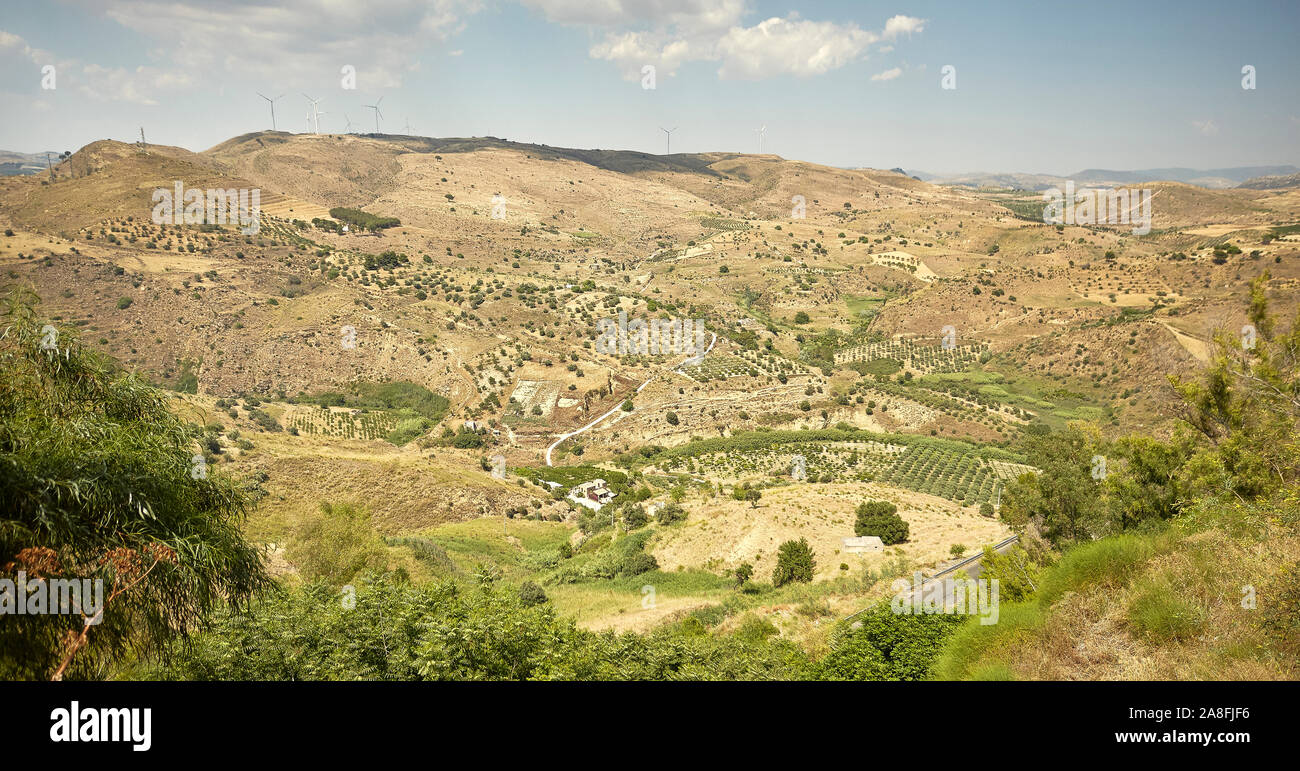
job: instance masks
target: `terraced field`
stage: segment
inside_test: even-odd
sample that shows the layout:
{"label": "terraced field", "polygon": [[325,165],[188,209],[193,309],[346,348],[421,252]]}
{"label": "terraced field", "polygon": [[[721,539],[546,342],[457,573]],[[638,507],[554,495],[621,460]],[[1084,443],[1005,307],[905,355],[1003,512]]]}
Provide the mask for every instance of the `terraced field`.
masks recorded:
{"label": "terraced field", "polygon": [[992,502],[1001,483],[1035,469],[1006,453],[990,448],[912,436],[899,436],[897,441],[861,439],[775,443],[768,447],[686,454],[656,464],[662,472],[728,478],[738,481],[764,477],[794,479],[794,468],[801,467],[808,482],[874,481],[905,489],[930,494],[967,505]]}
{"label": "terraced field", "polygon": [[398,423],[407,416],[388,411],[361,411],[344,409],[301,408],[293,411],[285,421],[287,427],[294,428],[303,434],[352,439],[383,440],[396,428]]}
{"label": "terraced field", "polygon": [[904,368],[919,374],[957,372],[979,360],[981,354],[989,348],[986,344],[964,345],[949,347],[938,345],[924,345],[905,339],[865,344],[835,352],[834,359],[836,364],[869,363],[879,360],[891,359],[900,362]]}
{"label": "terraced field", "polygon": [[746,376],[753,377],[783,375],[787,376],[806,375],[809,371],[800,365],[782,357],[757,351],[741,350],[734,353],[711,353],[700,363],[683,367],[682,372],[697,382]]}

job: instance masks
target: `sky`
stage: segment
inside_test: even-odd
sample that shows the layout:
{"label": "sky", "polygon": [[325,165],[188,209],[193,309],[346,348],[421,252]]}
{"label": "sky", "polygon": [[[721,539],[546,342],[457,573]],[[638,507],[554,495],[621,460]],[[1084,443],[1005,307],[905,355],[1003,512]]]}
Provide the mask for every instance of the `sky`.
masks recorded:
{"label": "sky", "polygon": [[[308,131],[306,93],[319,101],[321,132],[375,131],[375,113],[362,105],[379,103],[382,132],[437,136],[488,136],[567,147],[664,152],[669,127],[672,152],[757,152],[761,126],[764,152],[832,166],[890,168],[945,174],[981,171],[1067,175],[1086,168],[1129,169],[1300,164],[1300,2],[1042,2],[863,0],[227,0],[206,3],[163,0],[3,0],[0,12],[0,149],[27,152],[75,150],[97,139],[137,140],[142,125],[149,142],[203,150],[242,133],[272,128],[269,105],[257,92],[273,97],[279,130]],[[1253,88],[1243,88],[1245,67],[1253,68]]]}

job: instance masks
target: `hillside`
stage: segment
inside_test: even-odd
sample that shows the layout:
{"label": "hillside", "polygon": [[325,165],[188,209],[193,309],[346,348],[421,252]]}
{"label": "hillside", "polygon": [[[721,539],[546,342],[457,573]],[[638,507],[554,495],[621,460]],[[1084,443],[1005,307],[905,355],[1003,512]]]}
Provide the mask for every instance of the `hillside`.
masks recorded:
{"label": "hillside", "polygon": [[[261,495],[243,530],[270,554],[274,575],[288,582],[321,578],[312,549],[321,528],[345,531],[362,567],[399,570],[418,581],[467,581],[483,570],[543,586],[553,605],[588,629],[647,630],[692,622],[724,635],[759,621],[810,652],[832,645],[833,619],[887,596],[889,577],[934,570],[1012,532],[993,510],[1017,479],[1041,469],[1025,438],[1086,423],[1104,440],[1174,436],[1183,410],[1167,377],[1201,371],[1215,331],[1242,329],[1254,279],[1276,308],[1300,305],[1299,196],[1154,181],[1152,232],[1136,236],[1128,225],[1044,225],[1040,195],[932,184],[896,171],[834,168],[768,155],[712,153],[670,155],[556,148],[497,139],[254,132],[201,151],[100,141],[79,149],[47,175],[0,179],[0,261],[10,283],[35,289],[41,321],[171,394],[172,410],[193,426],[204,457],[221,475],[256,480]],[[188,188],[260,189],[262,209],[256,234],[219,224],[154,224],[151,195],[180,181]],[[709,350],[609,350],[600,344],[601,328],[627,321],[699,321]],[[871,555],[845,552],[861,502],[892,502],[911,529],[910,539]],[[807,584],[774,585],[778,548],[804,537],[816,566]],[[615,502],[597,514],[567,496],[579,484],[600,478],[615,487]],[[365,512],[345,528],[332,522],[336,505]],[[737,591],[736,569],[754,569],[751,588]],[[640,605],[647,580],[658,588],[655,608]]]}

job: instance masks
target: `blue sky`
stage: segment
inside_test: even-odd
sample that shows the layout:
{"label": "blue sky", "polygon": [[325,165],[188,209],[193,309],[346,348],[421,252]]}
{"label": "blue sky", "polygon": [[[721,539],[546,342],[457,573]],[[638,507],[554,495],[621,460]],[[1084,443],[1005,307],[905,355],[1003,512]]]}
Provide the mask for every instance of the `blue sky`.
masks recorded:
{"label": "blue sky", "polygon": [[[7,0],[0,21],[0,148],[19,151],[74,150],[95,139],[135,140],[142,124],[150,141],[200,150],[247,131],[270,128],[269,109],[256,93],[287,94],[275,108],[279,129],[307,130],[305,92],[321,99],[321,131],[375,128],[367,105],[382,95],[383,131],[438,136],[491,136],[563,146],[664,151],[663,126],[674,127],[673,151],[757,151],[755,127],[767,125],[764,151],[819,163],[939,172],[992,171],[1067,174],[1086,168],[1219,167],[1300,162],[1300,2],[1237,2],[865,2],[734,0],[319,0],[192,2],[157,0]],[[943,66],[956,67],[956,89],[940,88]],[[356,90],[342,88],[342,66],[356,67]],[[55,89],[42,89],[43,65],[55,65]],[[1244,65],[1255,67],[1256,89],[1242,89]],[[643,89],[641,69],[656,67],[655,89]]]}

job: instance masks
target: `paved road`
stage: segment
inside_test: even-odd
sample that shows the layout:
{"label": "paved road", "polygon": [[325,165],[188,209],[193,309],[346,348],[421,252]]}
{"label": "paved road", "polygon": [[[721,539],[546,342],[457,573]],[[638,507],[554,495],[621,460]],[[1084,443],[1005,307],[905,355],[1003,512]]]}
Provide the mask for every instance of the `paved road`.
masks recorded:
{"label": "paved road", "polygon": [[[921,595],[925,596],[931,589],[941,584],[942,580],[958,570],[964,570],[971,580],[978,579],[982,572],[982,565],[980,561],[983,555],[982,548],[978,553],[942,570],[938,571],[932,576],[925,578],[921,587]],[[995,553],[1004,553],[1019,542],[1018,536],[1013,536],[993,546]],[[844,617],[843,621],[849,621],[873,607],[875,604]],[[913,588],[909,585],[907,592],[912,592]]]}

